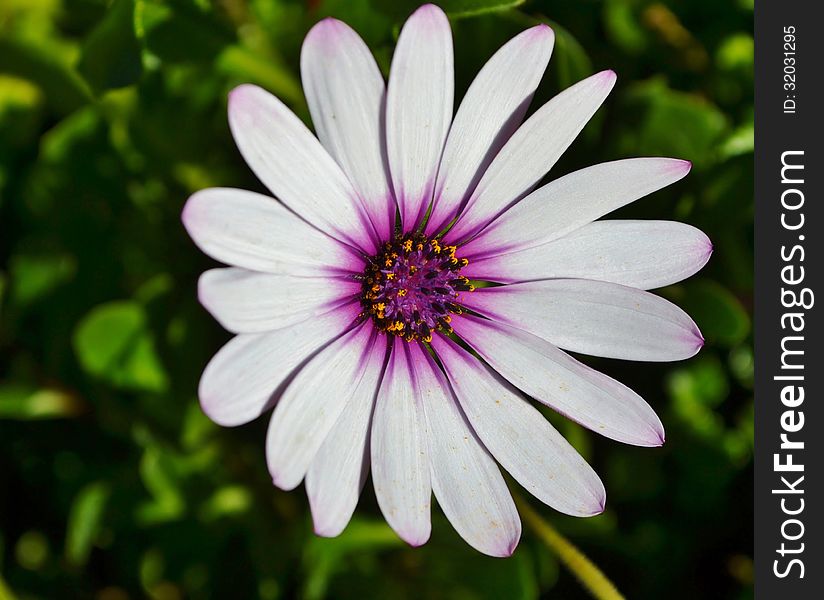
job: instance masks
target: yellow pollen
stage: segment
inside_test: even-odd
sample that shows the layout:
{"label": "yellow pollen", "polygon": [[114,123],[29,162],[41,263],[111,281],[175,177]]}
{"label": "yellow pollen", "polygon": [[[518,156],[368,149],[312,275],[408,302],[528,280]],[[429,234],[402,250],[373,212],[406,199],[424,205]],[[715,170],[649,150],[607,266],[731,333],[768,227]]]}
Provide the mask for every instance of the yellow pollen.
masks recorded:
{"label": "yellow pollen", "polygon": [[411,239],[407,239],[403,244],[404,250],[408,252],[411,251],[412,247],[412,243],[413,243]]}
{"label": "yellow pollen", "polygon": [[397,292],[397,296],[402,297],[406,296],[407,292],[407,289],[401,289]]}

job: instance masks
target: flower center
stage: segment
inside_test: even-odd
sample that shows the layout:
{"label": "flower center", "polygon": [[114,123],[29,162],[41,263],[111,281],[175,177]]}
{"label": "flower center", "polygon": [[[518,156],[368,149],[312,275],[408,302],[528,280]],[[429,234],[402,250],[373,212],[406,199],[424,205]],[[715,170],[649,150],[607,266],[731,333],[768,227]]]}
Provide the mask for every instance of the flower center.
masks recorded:
{"label": "flower center", "polygon": [[460,293],[475,290],[468,280],[460,275],[460,269],[468,264],[468,260],[455,257],[456,246],[443,246],[435,239],[430,239],[421,234],[406,234],[384,244],[376,255],[370,259],[363,276],[363,289],[361,299],[365,316],[370,316],[380,330],[402,337],[408,341],[416,340],[431,341],[433,330],[451,332],[451,313],[460,314],[461,309],[458,303]]}

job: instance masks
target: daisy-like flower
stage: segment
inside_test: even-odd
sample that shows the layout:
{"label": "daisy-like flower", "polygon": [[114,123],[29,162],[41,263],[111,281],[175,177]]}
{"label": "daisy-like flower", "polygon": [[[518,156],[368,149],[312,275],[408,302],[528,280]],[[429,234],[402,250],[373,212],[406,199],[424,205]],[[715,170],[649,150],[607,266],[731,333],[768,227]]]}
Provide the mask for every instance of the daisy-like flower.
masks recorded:
{"label": "daisy-like flower", "polygon": [[[210,361],[200,381],[199,395],[204,412],[217,424],[237,427],[274,408],[266,441],[267,464],[275,485],[289,491],[305,481],[316,533],[337,536],[349,522],[370,469],[378,504],[389,525],[410,545],[422,545],[429,537],[432,493],[457,532],[478,551],[495,556],[510,556],[518,542],[522,525],[499,466],[539,500],[568,515],[589,516],[604,511],[605,489],[595,472],[533,405],[540,402],[601,435],[637,446],[660,446],[665,439],[662,424],[650,406],[631,389],[583,364],[565,352],[642,361],[673,361],[693,356],[704,343],[697,326],[680,308],[646,290],[680,281],[703,267],[712,251],[708,238],[696,228],[676,222],[595,219],[686,176],[690,163],[665,157],[618,160],[579,170],[533,190],[607,97],[617,78],[611,70],[595,74],[557,95],[520,124],[551,56],[554,35],[546,25],[529,28],[502,47],[479,72],[453,117],[453,51],[449,22],[439,7],[425,4],[412,15],[401,29],[387,86],[365,42],[343,22],[326,18],[308,33],[301,54],[302,80],[317,137],[279,100],[257,86],[243,85],[230,92],[228,113],[232,133],[245,161],[276,198],[236,189],[207,189],[194,194],[184,207],[183,222],[197,245],[209,256],[233,266],[205,271],[199,282],[199,300],[234,337]],[[499,284],[475,287],[478,280]]]}

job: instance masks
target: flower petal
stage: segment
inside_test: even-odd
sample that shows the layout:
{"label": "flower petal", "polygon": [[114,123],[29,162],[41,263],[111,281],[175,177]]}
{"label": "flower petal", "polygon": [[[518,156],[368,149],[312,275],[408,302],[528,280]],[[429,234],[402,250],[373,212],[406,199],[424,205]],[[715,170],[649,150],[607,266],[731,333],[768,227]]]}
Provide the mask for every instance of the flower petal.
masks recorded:
{"label": "flower petal", "polygon": [[242,334],[235,337],[220,349],[206,367],[201,378],[198,391],[202,409],[212,421],[223,426],[235,426],[248,423],[268,409],[277,398],[278,388],[303,361],[351,326],[361,309],[359,303],[352,303],[323,315],[286,328],[261,334]]}
{"label": "flower petal", "polygon": [[517,510],[504,480],[495,462],[479,441],[467,422],[443,374],[428,354],[417,344],[410,344],[417,384],[420,389],[428,426],[428,448],[430,452],[432,487],[439,504],[449,520],[464,540],[479,551],[490,556],[502,557],[511,556],[520,538],[521,525]]}
{"label": "flower petal", "polygon": [[314,457],[346,406],[355,393],[364,375],[365,360],[376,341],[377,334],[371,324],[364,323],[335,340],[317,354],[298,372],[285,389],[273,413],[267,434],[266,447],[267,464],[275,485],[285,490],[294,489],[304,477]]}
{"label": "flower petal", "polygon": [[514,284],[491,288],[482,288],[463,296],[464,305],[486,316],[536,335],[564,349],[594,356],[643,361],[674,361],[691,357],[703,346],[703,339],[697,326],[685,312],[667,300],[644,291],[611,283],[576,279],[558,279]]}
{"label": "flower petal", "polygon": [[498,152],[519,125],[546,68],[554,43],[554,33],[547,25],[538,25],[519,34],[497,51],[481,70],[469,88],[461,103],[449,132],[440,165],[435,189],[433,209],[426,228],[427,234],[436,234],[452,221],[461,205],[468,199],[484,172]]}
{"label": "flower petal", "polygon": [[212,188],[197,192],[188,199],[182,214],[182,220],[189,234],[202,251],[216,260],[232,265],[258,271],[296,275],[313,275],[346,272],[362,272],[365,263],[349,247],[322,233],[298,217],[273,198],[245,190],[222,188]]}
{"label": "flower petal", "polygon": [[516,131],[494,159],[467,203],[454,227],[445,235],[445,241],[450,244],[468,239],[529,191],[552,167],[563,153],[571,144],[610,92],[616,80],[615,72],[604,71],[581,81],[560,93],[541,107]]}
{"label": "flower petal", "polygon": [[712,244],[705,234],[698,229],[683,223],[664,221],[607,220],[592,222],[559,239],[533,248],[474,260],[461,270],[461,274],[472,279],[510,283],[555,278],[575,278],[600,280],[643,289],[651,289],[669,285],[690,277],[706,264],[712,252]]}
{"label": "flower petal", "polygon": [[363,376],[346,406],[318,451],[306,475],[305,483],[311,509],[316,534],[326,537],[334,537],[341,533],[348,523],[354,511],[369,470],[369,438],[372,412],[386,357],[386,341],[380,338],[371,346],[365,359]]}
{"label": "flower petal", "polygon": [[428,3],[415,11],[406,22],[400,34],[392,61],[388,85],[386,115],[387,153],[395,195],[398,202],[404,231],[411,231],[424,215],[431,200],[439,161],[452,116],[454,89],[454,68],[451,30],[446,16],[441,9]]}
{"label": "flower petal", "polygon": [[375,234],[361,200],[342,170],[303,123],[277,98],[257,86],[245,84],[233,89],[229,99],[229,120],[231,131],[244,159],[257,176],[278,199],[319,229],[368,253],[375,251]]}
{"label": "flower petal", "polygon": [[316,24],[305,37],[301,54],[301,71],[303,86],[316,132],[322,144],[342,168],[362,197],[380,239],[390,239],[395,216],[395,205],[390,191],[385,153],[385,83],[371,52],[355,31],[339,20],[328,18]]}
{"label": "flower petal", "polygon": [[427,449],[427,435],[425,413],[412,374],[406,341],[393,336],[393,347],[377,398],[371,436],[372,479],[379,506],[388,523],[403,540],[414,546],[419,546],[428,540],[431,531],[430,516],[431,496],[430,467]]}
{"label": "flower petal", "polygon": [[281,328],[303,321],[310,317],[328,312],[332,308],[351,301],[361,290],[361,284],[350,278],[297,277],[255,272],[240,268],[231,267],[213,269],[202,273],[198,283],[198,294],[200,301],[224,328],[234,333],[259,333]]}
{"label": "flower petal", "polygon": [[664,441],[663,425],[651,407],[637,394],[617,381],[579,362],[543,339],[509,326],[472,316],[453,317],[455,332],[474,349],[499,373],[511,383],[530,396],[595,432],[618,441],[639,446],[661,446]]}
{"label": "flower petal", "polygon": [[452,387],[472,427],[482,442],[499,463],[525,488],[543,502],[561,512],[575,516],[591,516],[602,512],[605,504],[605,490],[598,476],[577,452],[549,423],[546,419],[508,384],[499,378],[476,358],[456,345],[453,341],[439,335],[434,337],[432,345],[443,364]]}
{"label": "flower petal", "polygon": [[602,163],[574,172],[551,182],[535,191],[512,207],[462,249],[463,255],[471,259],[512,252],[545,244],[561,237],[619,208],[681,179],[690,171],[691,162],[666,158],[636,158]]}

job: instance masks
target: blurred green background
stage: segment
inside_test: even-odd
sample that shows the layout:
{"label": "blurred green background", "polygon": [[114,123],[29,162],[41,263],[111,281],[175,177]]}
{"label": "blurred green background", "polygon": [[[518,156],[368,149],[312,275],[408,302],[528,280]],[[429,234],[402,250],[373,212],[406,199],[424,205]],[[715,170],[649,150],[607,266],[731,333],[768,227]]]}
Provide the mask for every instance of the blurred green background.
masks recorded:
{"label": "blurred green background", "polygon": [[[0,10],[0,598],[256,598],[580,598],[586,593],[528,527],[516,555],[503,561],[482,557],[459,539],[437,508],[433,512],[433,539],[421,549],[408,549],[382,521],[369,484],[352,523],[338,540],[313,536],[304,492],[280,493],[270,485],[263,453],[266,418],[239,429],[220,429],[201,415],[195,384],[208,358],[228,337],[196,302],[196,277],[211,264],[186,237],[178,216],[189,193],[215,184],[261,190],[230,138],[226,117],[226,93],[239,82],[254,82],[271,90],[307,119],[298,73],[300,43],[312,24],[327,14],[344,19],[360,32],[386,72],[400,25],[417,3],[370,0],[1,0]],[[683,220],[706,230],[717,248],[708,267],[688,282],[660,291],[693,314],[709,342],[699,356],[683,363],[647,364],[586,360],[640,392],[658,410],[668,432],[663,449],[625,447],[551,416],[602,476],[608,491],[608,510],[594,519],[572,519],[534,502],[541,514],[593,559],[630,599],[752,597],[752,221],[753,77],[752,0],[443,0],[453,22],[459,98],[483,62],[512,35],[541,20],[556,29],[556,49],[532,109],[574,81],[605,68],[618,71],[617,88],[550,177],[605,160],[642,155],[667,155],[694,161],[690,177],[619,212],[619,216]]]}

